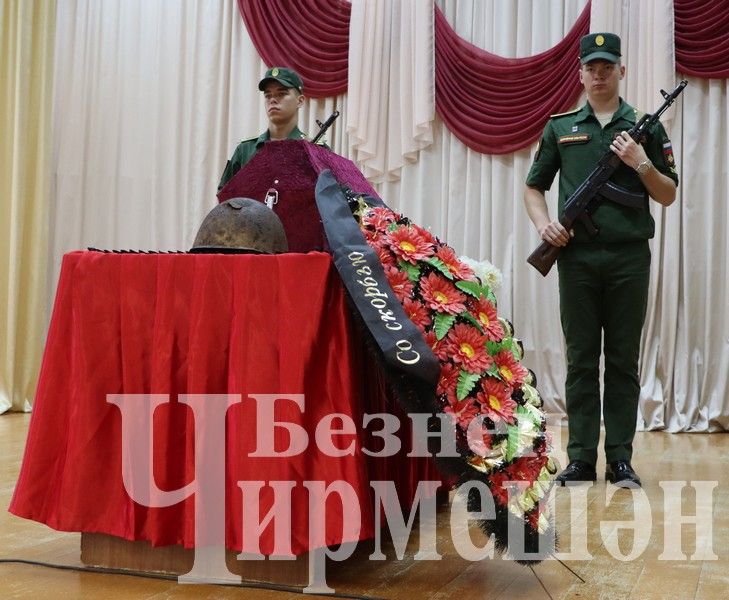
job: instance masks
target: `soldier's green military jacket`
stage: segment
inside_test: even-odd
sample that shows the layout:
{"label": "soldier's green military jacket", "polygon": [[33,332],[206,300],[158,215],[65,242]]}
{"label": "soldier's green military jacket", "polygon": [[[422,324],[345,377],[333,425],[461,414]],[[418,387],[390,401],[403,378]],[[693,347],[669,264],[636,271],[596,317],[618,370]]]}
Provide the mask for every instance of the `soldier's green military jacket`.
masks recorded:
{"label": "soldier's green military jacket", "polygon": [[[526,181],[526,185],[542,190],[548,190],[559,170],[559,217],[563,214],[565,201],[587,177],[607,151],[614,137],[620,132],[629,130],[636,122],[637,111],[621,99],[618,110],[614,113],[611,122],[602,128],[589,103],[574,111],[552,116],[545,127],[540,143]],[[649,210],[647,192],[635,170],[622,162],[611,178],[612,182],[630,191],[644,193],[644,206],[642,210],[623,206],[607,200],[603,201],[591,217],[599,230],[597,237],[591,238],[580,222],[575,223],[575,242],[597,241],[604,242],[618,242],[644,240],[653,237],[655,225]],[[662,125],[658,121],[647,133],[643,146],[648,157],[658,170],[678,183],[671,143]]]}
{"label": "soldier's green military jacket", "polygon": [[[236,148],[231,158],[227,163],[218,187],[219,192],[224,186],[241,168],[247,164],[250,160],[266,142],[270,140],[270,132],[267,130],[256,138],[252,138],[241,142]],[[288,134],[288,139],[308,139],[308,136],[296,127]]]}

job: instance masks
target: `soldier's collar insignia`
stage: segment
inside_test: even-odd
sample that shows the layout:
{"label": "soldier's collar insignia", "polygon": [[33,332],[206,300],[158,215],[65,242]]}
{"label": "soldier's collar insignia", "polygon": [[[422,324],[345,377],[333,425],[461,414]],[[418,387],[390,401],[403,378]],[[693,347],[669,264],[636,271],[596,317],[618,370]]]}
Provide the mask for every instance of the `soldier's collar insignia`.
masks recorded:
{"label": "soldier's collar insignia", "polygon": [[581,108],[577,108],[570,111],[559,113],[552,114],[551,113],[550,118],[556,118],[574,114],[580,112]]}

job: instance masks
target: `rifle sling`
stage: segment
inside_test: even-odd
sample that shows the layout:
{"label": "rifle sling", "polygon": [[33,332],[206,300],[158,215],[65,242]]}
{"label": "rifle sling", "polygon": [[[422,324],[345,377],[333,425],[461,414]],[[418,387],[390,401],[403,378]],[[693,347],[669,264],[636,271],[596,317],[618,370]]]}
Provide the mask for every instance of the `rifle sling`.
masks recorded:
{"label": "rifle sling", "polygon": [[598,195],[605,199],[630,208],[641,210],[645,209],[645,194],[641,193],[631,192],[609,181],[607,181],[599,190]]}

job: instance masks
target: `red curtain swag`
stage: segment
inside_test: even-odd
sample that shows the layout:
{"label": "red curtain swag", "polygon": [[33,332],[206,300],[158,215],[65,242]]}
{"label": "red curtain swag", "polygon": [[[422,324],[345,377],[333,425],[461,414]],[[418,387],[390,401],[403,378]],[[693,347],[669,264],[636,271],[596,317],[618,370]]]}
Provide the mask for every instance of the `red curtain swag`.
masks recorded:
{"label": "red curtain swag", "polygon": [[549,115],[571,108],[580,93],[578,71],[579,39],[589,31],[590,7],[589,2],[567,36],[550,50],[534,56],[522,58],[504,58],[487,52],[465,41],[457,35],[440,10],[436,6],[435,19],[435,69],[436,109],[448,127],[464,144],[476,151],[489,154],[508,154],[525,147],[538,138]]}
{"label": "red curtain swag", "polygon": [[729,78],[729,2],[725,0],[674,0],[675,40],[675,59],[677,71],[693,76],[705,78]]}
{"label": "red curtain swag", "polygon": [[[538,138],[549,115],[572,107],[580,92],[577,64],[579,38],[589,32],[590,8],[589,2],[567,36],[550,50],[531,57],[508,59],[489,53],[458,37],[439,8],[435,7],[435,65],[436,109],[448,128],[469,148],[485,154],[508,154],[526,147]],[[347,91],[350,3],[344,0],[238,0],[238,6],[252,40],[266,65],[290,66],[299,71],[305,81],[305,93],[312,97],[330,97]],[[676,63],[677,70],[688,75],[707,78],[729,78],[729,3],[725,0],[674,0]]]}
{"label": "red curtain swag", "polygon": [[344,0],[238,0],[238,6],[250,36],[260,56],[269,67],[284,66],[293,68],[302,76],[304,83],[304,93],[308,96],[318,98],[335,96],[347,90],[348,71],[349,24],[351,9],[350,3]]}

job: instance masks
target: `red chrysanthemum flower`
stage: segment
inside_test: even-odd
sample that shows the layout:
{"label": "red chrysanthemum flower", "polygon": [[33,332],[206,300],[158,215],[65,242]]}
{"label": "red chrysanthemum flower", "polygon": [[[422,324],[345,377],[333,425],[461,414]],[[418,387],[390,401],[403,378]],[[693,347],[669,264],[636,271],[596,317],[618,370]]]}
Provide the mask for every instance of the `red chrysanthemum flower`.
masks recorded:
{"label": "red chrysanthemum flower", "polygon": [[[459,402],[457,394],[457,389],[455,387],[447,389],[445,395],[445,399],[448,404],[454,404]],[[476,414],[478,414],[478,406],[476,406],[474,401],[474,405],[476,408]]]}
{"label": "red chrysanthemum flower", "polygon": [[498,319],[496,309],[492,302],[485,298],[480,298],[475,304],[472,312],[482,326],[485,334],[488,340],[497,342],[502,340],[504,336],[504,331]]}
{"label": "red chrysanthemum flower", "polygon": [[510,478],[515,481],[525,481],[532,482],[537,480],[542,469],[547,464],[548,456],[540,456],[528,455],[517,458],[506,470]]}
{"label": "red chrysanthemum flower", "polygon": [[405,313],[412,322],[424,333],[426,326],[430,325],[431,321],[430,313],[422,303],[409,297],[407,297],[401,300]]}
{"label": "red chrysanthemum flower", "polygon": [[442,362],[448,359],[448,345],[445,339],[439,341],[434,330],[431,329],[425,332],[425,341],[430,347],[436,357]]}
{"label": "red chrysanthemum flower", "polygon": [[376,230],[364,229],[363,232],[365,239],[371,247],[377,250],[381,248],[385,245],[386,236],[385,232],[380,230]]}
{"label": "red chrysanthemum flower", "polygon": [[472,419],[478,415],[478,409],[475,405],[472,398],[467,398],[459,402],[456,398],[449,399],[449,404],[444,408],[444,412],[450,416],[456,424],[465,430],[467,429]]}
{"label": "red chrysanthemum flower", "polygon": [[469,449],[475,454],[484,458],[492,448],[492,436],[481,429],[483,428],[474,426],[467,429],[467,441]]}
{"label": "red chrysanthemum flower", "polygon": [[490,368],[493,362],[485,347],[486,338],[474,327],[466,324],[458,323],[449,332],[447,336],[449,354],[451,358],[455,363],[460,364],[463,369],[469,372],[478,374]]}
{"label": "red chrysanthemum flower", "polygon": [[481,382],[481,390],[477,393],[476,397],[480,405],[481,412],[485,414],[494,422],[501,421],[509,423],[513,423],[514,419],[514,411],[516,408],[516,403],[511,397],[511,388],[503,382],[493,377],[486,377]]}
{"label": "red chrysanthemum flower", "polygon": [[473,278],[474,274],[473,270],[467,265],[459,260],[452,248],[446,245],[440,246],[436,252],[436,257],[444,263],[453,276],[462,279],[469,279]]}
{"label": "red chrysanthemum flower", "polygon": [[518,387],[523,383],[528,374],[528,370],[518,362],[510,351],[506,350],[502,350],[493,357],[497,367],[500,377],[512,387]]}
{"label": "red chrysanthemum flower", "polygon": [[455,365],[448,361],[446,364],[442,365],[439,380],[437,385],[436,392],[439,396],[445,394],[450,390],[455,390],[457,385],[460,371]]}
{"label": "red chrysanthemum flower", "polygon": [[491,483],[490,490],[497,501],[501,504],[506,505],[508,501],[509,493],[509,489],[513,488],[512,494],[516,494],[517,496],[525,491],[529,488],[531,481],[525,481],[514,478],[507,468],[501,471],[497,471],[488,476]]}
{"label": "red chrysanthemum flower", "polygon": [[432,256],[434,252],[433,245],[413,227],[409,226],[400,226],[395,230],[388,233],[386,239],[389,244],[392,251],[400,258],[405,261],[416,264],[418,260],[423,260]]}
{"label": "red chrysanthemum flower", "polygon": [[402,303],[407,298],[411,298],[414,288],[414,284],[408,277],[407,273],[398,269],[393,266],[385,268],[385,273],[389,283],[398,299]]}
{"label": "red chrysanthemum flower", "polygon": [[393,211],[388,208],[382,207],[376,207],[368,211],[362,218],[363,225],[375,228],[377,230],[386,230],[389,224],[395,221],[397,217]]}
{"label": "red chrysanthemum flower", "polygon": [[537,504],[537,506],[525,515],[527,520],[532,529],[537,530],[539,525],[539,519],[540,513],[539,509]]}
{"label": "red chrysanthemum flower", "polygon": [[396,260],[394,256],[389,249],[378,245],[374,247],[376,253],[380,262],[384,267],[395,266],[396,264]]}
{"label": "red chrysanthemum flower", "polygon": [[428,230],[410,222],[410,227],[414,229],[425,241],[435,246],[439,245],[439,243],[435,236]]}
{"label": "red chrysanthemum flower", "polygon": [[430,309],[450,314],[459,314],[465,310],[466,297],[452,284],[444,278],[434,273],[430,273],[428,276],[420,280],[420,288],[421,294],[425,303]]}
{"label": "red chrysanthemum flower", "polygon": [[501,506],[506,506],[508,501],[508,488],[505,484],[510,480],[509,476],[503,471],[496,471],[490,474],[488,478],[490,482],[489,488],[495,499]]}

